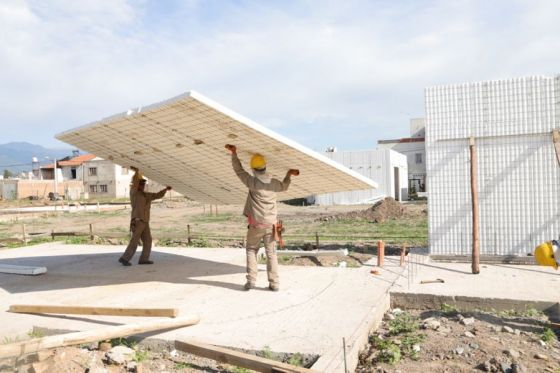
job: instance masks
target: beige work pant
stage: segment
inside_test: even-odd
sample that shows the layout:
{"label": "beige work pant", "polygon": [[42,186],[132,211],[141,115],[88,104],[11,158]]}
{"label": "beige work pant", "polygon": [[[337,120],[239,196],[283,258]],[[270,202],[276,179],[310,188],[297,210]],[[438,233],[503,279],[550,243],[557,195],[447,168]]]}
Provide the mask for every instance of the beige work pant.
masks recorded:
{"label": "beige work pant", "polygon": [[141,220],[136,219],[131,222],[131,228],[132,236],[128,245],[122,257],[125,261],[130,261],[136,252],[139,241],[142,240],[142,253],[140,257],[139,262],[148,261],[150,256],[152,244],[152,238],[150,229],[149,224]]}
{"label": "beige work pant", "polygon": [[257,228],[249,226],[247,234],[247,245],[246,249],[247,263],[247,282],[254,284],[256,283],[257,275],[257,254],[261,240],[264,241],[265,250],[267,258],[267,271],[269,284],[275,286],[279,286],[278,271],[278,265],[276,249],[276,244],[272,232],[272,228]]}

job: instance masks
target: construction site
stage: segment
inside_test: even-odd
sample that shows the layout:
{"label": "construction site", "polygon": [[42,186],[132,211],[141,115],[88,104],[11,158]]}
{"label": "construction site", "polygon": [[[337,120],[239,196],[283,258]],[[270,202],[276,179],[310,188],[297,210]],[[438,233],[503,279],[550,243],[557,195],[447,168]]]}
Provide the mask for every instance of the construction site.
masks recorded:
{"label": "construction site", "polygon": [[[128,174],[131,200],[12,199],[0,202],[0,372],[459,372],[560,372],[560,280],[557,238],[560,231],[560,78],[556,75],[426,88],[426,141],[427,179],[409,185],[428,190],[427,199],[405,200],[410,193],[402,188],[404,160],[386,152],[375,175],[363,160],[374,155],[364,153],[348,167],[276,133],[195,92],[118,114],[57,135],[57,139],[135,172]],[[264,200],[275,208],[266,216]],[[138,214],[139,195],[147,201]],[[321,202],[310,205],[310,196]],[[335,203],[358,199],[354,204]],[[139,240],[142,253],[135,253]]]}

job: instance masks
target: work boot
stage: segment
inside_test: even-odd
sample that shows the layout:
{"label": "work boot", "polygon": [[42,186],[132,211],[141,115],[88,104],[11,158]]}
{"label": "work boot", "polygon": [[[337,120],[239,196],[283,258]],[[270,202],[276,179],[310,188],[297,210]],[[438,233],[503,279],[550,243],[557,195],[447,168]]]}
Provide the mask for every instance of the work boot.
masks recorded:
{"label": "work boot", "polygon": [[274,292],[278,292],[279,290],[279,285],[271,284],[269,284],[269,289]]}
{"label": "work boot", "polygon": [[131,266],[131,263],[123,258],[121,256],[118,261],[124,266]]}
{"label": "work boot", "polygon": [[250,282],[248,282],[244,285],[244,289],[247,291],[248,291],[255,288],[255,284]]}
{"label": "work boot", "polygon": [[146,260],[142,261],[139,261],[138,264],[143,265],[149,265],[154,264],[154,262],[150,260]]}

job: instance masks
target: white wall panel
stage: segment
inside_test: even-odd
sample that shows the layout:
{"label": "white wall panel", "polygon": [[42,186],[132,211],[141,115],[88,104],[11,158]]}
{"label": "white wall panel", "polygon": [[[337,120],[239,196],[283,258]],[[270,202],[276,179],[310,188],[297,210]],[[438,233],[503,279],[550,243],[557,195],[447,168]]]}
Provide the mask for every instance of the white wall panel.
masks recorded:
{"label": "white wall panel", "polygon": [[480,217],[480,246],[482,254],[495,255],[525,255],[541,242],[555,238],[560,234],[560,169],[556,161],[551,134],[552,129],[559,128],[559,79],[550,77],[530,77],[524,78],[426,88],[426,137],[428,182],[430,186],[429,203],[429,219],[430,249],[432,254],[470,254],[472,246],[472,224],[470,184],[470,161],[468,137],[475,136],[478,156],[478,182]]}

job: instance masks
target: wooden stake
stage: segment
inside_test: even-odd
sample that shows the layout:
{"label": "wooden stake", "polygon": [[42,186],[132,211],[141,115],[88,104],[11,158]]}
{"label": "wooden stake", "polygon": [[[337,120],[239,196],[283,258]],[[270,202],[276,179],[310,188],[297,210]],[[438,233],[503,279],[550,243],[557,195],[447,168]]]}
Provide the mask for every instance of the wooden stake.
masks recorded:
{"label": "wooden stake", "polygon": [[172,319],[160,319],[148,322],[115,326],[105,327],[92,330],[45,337],[22,342],[0,345],[0,359],[5,358],[16,357],[37,352],[41,350],[93,342],[98,341],[134,335],[147,332],[167,329],[178,328],[193,325],[199,323],[199,316],[189,316]]}
{"label": "wooden stake", "polygon": [[176,317],[178,314],[178,309],[168,308],[130,308],[124,307],[120,308],[110,307],[67,306],[50,305],[11,305],[9,309],[10,312],[19,313],[32,313],[63,314],[99,315],[124,316],[158,317]]}
{"label": "wooden stake", "polygon": [[552,134],[553,136],[553,142],[557,159],[557,160],[560,166],[560,135],[558,129],[554,129]]}
{"label": "wooden stake", "polygon": [[187,240],[189,245],[190,245],[192,240],[191,237],[191,226],[189,225],[187,225]]}
{"label": "wooden stake", "polygon": [[377,266],[379,267],[383,267],[384,263],[385,245],[383,241],[381,240],[378,241],[377,260]]}
{"label": "wooden stake", "polygon": [[91,224],[89,224],[89,226],[90,240],[92,240],[93,242],[94,238],[93,229],[93,225]]}
{"label": "wooden stake", "polygon": [[26,229],[26,228],[25,224],[22,224],[22,228],[23,242],[24,245],[27,246]]}
{"label": "wooden stake", "polygon": [[316,249],[319,250],[319,235],[317,231],[315,235],[317,237],[315,237],[316,239]]}
{"label": "wooden stake", "polygon": [[401,267],[404,266],[405,261],[406,249],[406,244],[403,244],[402,249],[401,247],[400,261],[400,265]]}
{"label": "wooden stake", "polygon": [[175,341],[175,349],[191,354],[204,357],[210,359],[259,372],[273,373],[274,372],[301,373],[307,372],[311,373],[316,371],[307,368],[299,367],[241,352],[225,348],[192,341]]}
{"label": "wooden stake", "polygon": [[472,212],[473,233],[472,260],[472,274],[480,274],[480,259],[478,215],[478,201],[477,178],[477,156],[474,137],[471,137],[469,141],[471,168],[470,166],[471,186]]}

